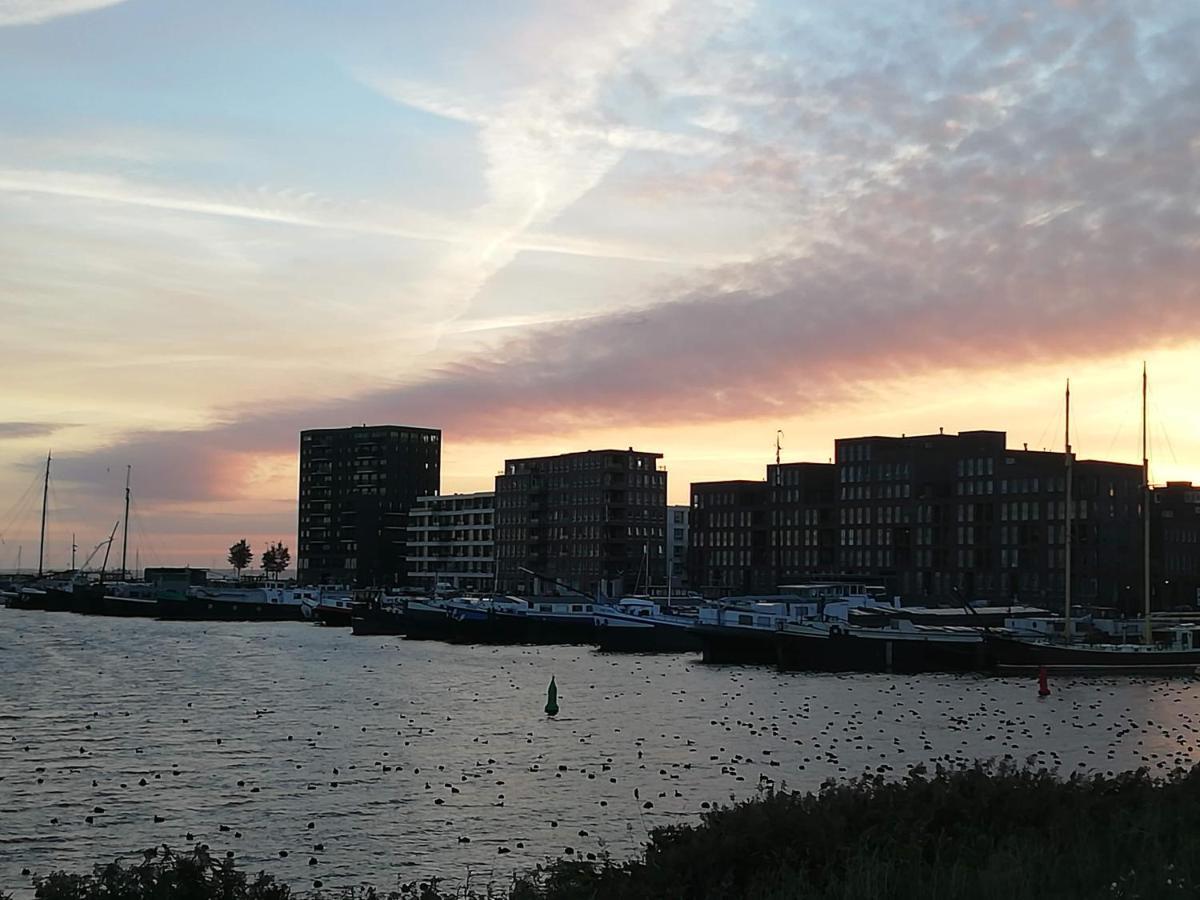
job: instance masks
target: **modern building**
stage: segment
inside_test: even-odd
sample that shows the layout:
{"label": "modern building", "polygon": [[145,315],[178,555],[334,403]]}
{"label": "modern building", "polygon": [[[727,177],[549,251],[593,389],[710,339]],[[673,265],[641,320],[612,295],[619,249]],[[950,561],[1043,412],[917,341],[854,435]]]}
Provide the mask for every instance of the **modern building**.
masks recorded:
{"label": "modern building", "polygon": [[663,454],[629,450],[590,450],[553,456],[506,460],[503,474],[496,477],[496,557],[500,590],[508,593],[537,594],[554,592],[554,580],[591,595],[615,596],[646,589],[648,584],[665,580],[663,568],[667,473],[657,464]]}
{"label": "modern building", "polygon": [[1151,552],[1152,595],[1156,609],[1200,608],[1200,486],[1178,480],[1152,490]]}
{"label": "modern building", "polygon": [[407,570],[409,583],[421,587],[431,594],[442,588],[458,592],[492,592],[495,582],[495,551],[494,530],[495,496],[493,492],[421,496],[409,511],[407,529]]}
{"label": "modern building", "polygon": [[[1062,453],[1007,449],[1004,431],[972,431],[955,434],[840,439],[834,443],[838,473],[838,561],[843,572],[874,575],[905,597],[926,601],[989,599],[1060,605],[1065,593],[1066,463]],[[1073,596],[1078,603],[1120,607],[1133,606],[1136,565],[1141,473],[1137,466],[1095,461],[1074,461]]]}
{"label": "modern building", "polygon": [[[1009,449],[1003,431],[970,431],[957,434],[848,438],[835,441],[835,464],[796,463],[768,466],[766,481],[693,483],[689,569],[693,587],[707,594],[772,592],[781,584],[831,580],[873,582],[913,602],[946,604],[978,599],[1061,607],[1066,588],[1066,457],[1061,453]],[[1074,604],[1133,612],[1141,608],[1141,518],[1143,489],[1140,466],[1072,458],[1072,595]],[[1191,523],[1200,521],[1199,489],[1179,482],[1155,491],[1151,552],[1160,571],[1154,576],[1156,609],[1197,602],[1200,548]]]}
{"label": "modern building", "polygon": [[395,425],[364,425],[359,427],[305,430],[300,435],[299,514],[297,568],[299,584],[337,584],[360,587],[398,585],[406,581],[406,514],[418,497],[436,494],[440,490],[441,430]]}
{"label": "modern building", "polygon": [[687,570],[690,505],[672,505],[667,507],[666,514],[665,544],[666,552],[665,567],[669,581],[668,592],[672,594],[688,586]]}
{"label": "modern building", "polygon": [[691,488],[692,508],[690,526],[689,578],[693,588],[706,596],[737,594],[761,594],[773,592],[775,583],[772,562],[768,513],[769,490],[766,482],[745,480],[692,483]]}
{"label": "modern building", "polygon": [[838,575],[837,467],[830,463],[801,462],[774,464],[767,466],[768,513],[770,532],[770,550],[775,585]]}

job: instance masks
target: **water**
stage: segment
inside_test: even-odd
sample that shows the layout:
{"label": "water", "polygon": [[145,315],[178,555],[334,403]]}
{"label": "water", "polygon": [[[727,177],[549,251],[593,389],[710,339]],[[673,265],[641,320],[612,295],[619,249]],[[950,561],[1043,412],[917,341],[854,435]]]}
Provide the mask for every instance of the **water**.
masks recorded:
{"label": "water", "polygon": [[[299,889],[373,883],[382,887],[435,875],[482,884],[565,852],[633,855],[653,826],[696,820],[704,805],[750,796],[767,783],[810,790],[826,779],[875,771],[901,774],[912,764],[1010,756],[1073,772],[1172,767],[1197,760],[1200,693],[1194,680],[1121,679],[1061,681],[1040,701],[1034,681],[966,676],[785,675],[766,668],[702,666],[694,657],[601,655],[588,648],[473,647],[366,637],[300,623],[174,623],[0,610],[0,886],[28,897],[32,874],[59,868],[77,871],[163,843],[182,850],[204,841],[220,856],[231,850],[246,870],[266,870]],[[550,676],[556,676],[562,713],[552,721],[543,713]]]}

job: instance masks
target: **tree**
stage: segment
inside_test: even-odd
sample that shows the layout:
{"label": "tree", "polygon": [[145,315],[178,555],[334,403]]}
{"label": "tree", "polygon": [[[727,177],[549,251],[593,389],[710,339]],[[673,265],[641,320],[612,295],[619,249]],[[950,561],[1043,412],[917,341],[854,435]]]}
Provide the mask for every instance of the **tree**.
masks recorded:
{"label": "tree", "polygon": [[228,562],[236,569],[239,582],[241,575],[241,571],[249,567],[253,559],[253,553],[251,547],[244,538],[229,548]]}
{"label": "tree", "polygon": [[278,577],[288,566],[290,562],[290,550],[280,542],[271,544],[262,554],[261,566],[265,573]]}

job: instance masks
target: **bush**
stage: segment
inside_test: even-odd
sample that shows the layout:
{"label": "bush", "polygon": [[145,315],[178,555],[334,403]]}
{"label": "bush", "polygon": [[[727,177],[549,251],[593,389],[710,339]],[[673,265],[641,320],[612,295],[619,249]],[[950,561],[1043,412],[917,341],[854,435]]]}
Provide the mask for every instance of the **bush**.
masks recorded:
{"label": "bush", "polygon": [[843,783],[828,783],[816,794],[779,793],[705,814],[699,825],[654,829],[642,858],[622,863],[560,861],[515,880],[511,900],[580,900],[609,897],[700,900],[749,897],[765,900],[933,900],[968,897],[974,900],[1045,897],[1064,898],[1198,896],[1200,883],[1200,770],[1176,773],[1157,782],[1144,770],[1112,778],[1074,776],[1064,781],[1045,770],[1023,770],[1011,765],[978,764],[973,767],[929,773],[919,767],[898,783],[874,775]]}
{"label": "bush", "polygon": [[35,880],[36,900],[291,900],[290,888],[275,883],[271,876],[261,873],[251,882],[244,873],[237,871],[232,859],[214,860],[203,845],[188,853],[177,854],[165,847],[145,851],[140,864],[127,866],[118,861],[95,866],[91,874],[77,875],[58,872]]}
{"label": "bush", "polygon": [[[705,813],[698,824],[654,829],[641,856],[621,863],[605,857],[593,863],[562,859],[515,876],[506,894],[512,900],[735,900],[958,900],[1008,900],[1013,897],[1070,900],[1200,897],[1200,767],[1155,780],[1144,770],[1112,777],[1076,775],[1064,780],[1051,773],[1002,763],[938,770],[912,769],[904,780],[888,782],[878,775],[824,784],[818,793],[769,792],[757,799]],[[97,866],[90,876],[55,874],[36,882],[36,898],[45,900],[290,900],[290,890],[261,873],[251,882],[228,861],[214,861],[201,846],[189,854],[148,851],[141,864]],[[448,895],[434,879],[382,895],[370,887],[334,895],[359,900],[480,900],[469,882]],[[499,897],[489,885],[484,897]]]}

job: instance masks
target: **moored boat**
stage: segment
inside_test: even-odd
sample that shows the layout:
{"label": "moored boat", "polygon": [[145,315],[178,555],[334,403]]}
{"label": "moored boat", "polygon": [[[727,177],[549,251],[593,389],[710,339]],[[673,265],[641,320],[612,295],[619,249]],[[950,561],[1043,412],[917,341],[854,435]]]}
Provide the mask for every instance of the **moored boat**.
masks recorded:
{"label": "moored boat", "polygon": [[232,588],[192,587],[186,593],[162,592],[156,598],[156,613],[159,618],[171,620],[215,621],[299,621],[303,619],[303,599],[307,593],[303,591],[290,591],[274,588],[236,589]]}
{"label": "moored boat", "polygon": [[352,594],[348,590],[323,588],[307,592],[302,599],[304,616],[322,625],[338,627],[351,627],[352,612],[355,601]]}
{"label": "moored boat", "polygon": [[704,661],[712,663],[753,664],[775,663],[777,656],[775,634],[787,624],[808,620],[834,620],[845,622],[853,609],[898,605],[898,600],[887,601],[877,590],[852,583],[820,583],[788,586],[789,593],[769,596],[727,597],[713,605],[701,607],[693,631],[701,639]]}
{"label": "moored boat", "polygon": [[616,604],[594,605],[595,636],[598,648],[603,651],[648,653],[655,652],[677,652],[698,651],[702,649],[701,639],[692,626],[698,623],[696,614],[685,614],[665,609],[652,600],[641,598],[622,598]]}
{"label": "moored boat", "polygon": [[986,660],[986,645],[981,629],[963,626],[927,626],[899,620],[886,627],[865,627],[850,625],[840,621],[807,621],[784,624],[775,635],[776,663],[783,670],[838,672],[850,671],[907,673],[976,671],[984,667]]}
{"label": "moored boat", "polygon": [[371,601],[354,603],[351,614],[351,626],[353,634],[359,636],[401,636],[405,634],[406,620],[402,603],[386,604],[377,599]]}
{"label": "moored boat", "polygon": [[511,644],[569,644],[592,643],[596,637],[592,603],[582,598],[541,597],[531,601],[515,597],[493,597],[489,598],[457,598],[446,602],[446,613],[451,632],[450,640],[468,643]]}

